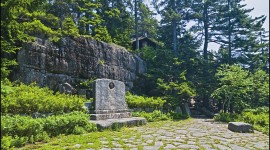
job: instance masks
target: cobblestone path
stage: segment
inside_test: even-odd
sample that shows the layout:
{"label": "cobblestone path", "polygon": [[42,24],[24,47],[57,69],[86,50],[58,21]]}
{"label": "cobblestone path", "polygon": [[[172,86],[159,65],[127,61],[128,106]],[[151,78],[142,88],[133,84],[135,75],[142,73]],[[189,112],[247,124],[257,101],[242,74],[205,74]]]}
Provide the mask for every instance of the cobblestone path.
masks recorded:
{"label": "cobblestone path", "polygon": [[40,149],[44,150],[59,149],[64,149],[99,150],[167,150],[171,149],[178,150],[269,150],[269,136],[256,131],[253,133],[236,133],[229,130],[226,123],[215,122],[211,119],[187,119],[189,120],[177,121],[163,121],[151,123],[140,127],[124,128],[118,131],[93,132],[81,135],[70,135],[57,137],[44,144],[31,145],[21,149]]}
{"label": "cobblestone path", "polygon": [[116,140],[112,142],[112,143],[115,148],[109,148],[106,144],[106,138],[102,138],[100,139],[104,146],[103,150],[112,149],[118,150],[127,149],[137,150],[138,149],[148,150],[169,149],[186,149],[193,150],[197,149],[201,150],[205,149],[206,150],[251,150],[256,149],[269,150],[269,136],[256,131],[253,133],[234,133],[227,129],[227,124],[223,123],[215,122],[211,119],[190,119],[192,120],[182,123],[172,121],[159,124],[150,128],[148,126],[136,127],[137,132],[141,133],[141,137],[136,139],[135,135],[127,139],[123,139],[122,144],[117,142],[120,138],[115,136]]}

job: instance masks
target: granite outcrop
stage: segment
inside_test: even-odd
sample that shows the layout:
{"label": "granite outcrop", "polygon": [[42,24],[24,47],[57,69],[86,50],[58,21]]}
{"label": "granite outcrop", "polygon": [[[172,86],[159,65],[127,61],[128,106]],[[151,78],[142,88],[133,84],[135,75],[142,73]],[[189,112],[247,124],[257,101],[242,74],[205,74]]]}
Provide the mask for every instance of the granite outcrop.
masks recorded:
{"label": "granite outcrop", "polygon": [[105,78],[122,81],[125,83],[127,91],[133,87],[133,81],[141,74],[146,73],[146,66],[143,60],[135,54],[129,52],[123,47],[113,44],[109,44],[101,41],[97,41],[90,38],[80,37],[76,38],[64,37],[56,44],[44,39],[37,39],[37,41],[32,43],[24,44],[22,48],[17,55],[18,67],[14,71],[12,75],[12,80],[19,80],[27,84],[35,82],[42,87],[46,86],[56,91],[60,89],[62,84],[67,83],[77,90],[77,94],[85,94],[85,89],[81,89],[80,83],[89,79]]}

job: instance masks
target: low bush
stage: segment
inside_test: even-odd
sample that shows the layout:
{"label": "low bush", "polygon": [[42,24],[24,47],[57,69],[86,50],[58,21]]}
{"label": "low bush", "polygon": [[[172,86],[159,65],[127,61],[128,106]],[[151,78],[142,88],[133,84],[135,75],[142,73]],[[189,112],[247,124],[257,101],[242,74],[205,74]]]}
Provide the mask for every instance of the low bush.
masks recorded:
{"label": "low bush", "polygon": [[171,120],[172,118],[170,114],[171,113],[165,113],[167,114],[160,112],[162,111],[156,110],[152,111],[154,112],[149,113],[144,111],[140,112],[134,112],[133,111],[132,116],[137,117],[143,117],[149,122],[151,122],[163,120]]}
{"label": "low bush", "polygon": [[269,107],[258,107],[260,108],[252,109],[245,109],[241,114],[223,113],[219,113],[219,115],[215,116],[214,119],[218,121],[227,122],[239,121],[249,123],[253,125],[255,129],[262,132],[266,134],[269,134]]}
{"label": "low bush", "polygon": [[22,83],[16,84],[17,83],[4,82],[6,83],[1,82],[1,114],[32,114],[37,112],[40,113],[54,113],[54,114],[66,112],[77,111],[82,111],[84,103],[86,99],[79,97],[75,95],[70,95],[57,93],[53,94],[53,91],[47,88],[40,88],[33,83],[29,85],[26,85]]}
{"label": "low bush", "polygon": [[217,121],[226,122],[226,123],[236,121],[237,120],[239,115],[238,114],[226,113],[221,112],[216,116],[213,118]]}
{"label": "low bush", "polygon": [[187,119],[191,116],[181,113],[177,113],[173,111],[169,113],[171,114],[170,115],[172,118],[177,120],[178,119]]}
{"label": "low bush", "polygon": [[1,117],[1,149],[5,149],[9,147],[19,147],[24,145],[27,143],[33,143],[39,141],[47,141],[51,137],[56,136],[62,134],[81,134],[97,130],[97,126],[89,122],[89,115],[82,112],[73,112],[68,114],[51,116],[44,118],[39,118],[35,119],[28,116],[21,116],[17,115],[11,116],[6,115]]}
{"label": "low bush", "polygon": [[145,97],[141,96],[133,95],[132,94],[128,92],[126,95],[126,101],[129,107],[132,108],[151,108],[158,109],[162,107],[166,101],[159,97],[156,98],[152,97]]}

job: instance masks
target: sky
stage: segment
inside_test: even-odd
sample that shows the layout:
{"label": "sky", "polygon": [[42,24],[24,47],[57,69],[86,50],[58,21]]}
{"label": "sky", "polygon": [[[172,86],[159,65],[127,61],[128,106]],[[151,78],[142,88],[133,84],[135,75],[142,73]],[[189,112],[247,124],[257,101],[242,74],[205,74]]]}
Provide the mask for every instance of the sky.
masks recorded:
{"label": "sky", "polygon": [[[263,26],[267,32],[268,30],[269,32],[269,0],[243,0],[242,3],[243,4],[247,4],[246,8],[254,8],[254,10],[250,12],[250,15],[253,17],[257,17],[261,15],[266,15],[267,17],[266,21],[265,21]],[[217,50],[218,48],[220,46],[214,43],[209,43],[209,49]],[[146,3],[149,4],[151,0],[146,0]],[[156,18],[159,20],[160,20],[160,17]]]}
{"label": "sky", "polygon": [[254,8],[254,10],[249,14],[254,17],[255,16],[266,15],[267,17],[267,18],[264,24],[264,29],[265,27],[266,31],[269,31],[269,0],[244,0],[243,3],[243,4],[247,4],[246,8]]}
{"label": "sky", "polygon": [[[262,15],[266,15],[267,17],[267,18],[264,24],[264,29],[265,27],[266,31],[269,31],[269,0],[243,0],[242,2],[243,4],[247,4],[246,8],[254,8],[254,10],[249,14],[254,17]],[[146,2],[149,6],[151,0],[146,0]],[[157,18],[160,19],[160,17]]]}

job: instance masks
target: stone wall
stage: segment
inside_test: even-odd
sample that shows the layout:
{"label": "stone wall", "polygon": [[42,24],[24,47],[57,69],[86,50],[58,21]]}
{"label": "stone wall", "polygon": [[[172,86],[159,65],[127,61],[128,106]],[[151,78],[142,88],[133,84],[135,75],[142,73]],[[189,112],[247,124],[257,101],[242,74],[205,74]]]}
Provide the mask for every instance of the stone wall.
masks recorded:
{"label": "stone wall", "polygon": [[[127,91],[128,90],[133,87],[133,82],[139,74],[142,74],[146,72],[146,67],[144,61],[136,55],[128,52],[125,48],[116,45],[94,40],[89,38],[80,37],[75,39],[67,37],[61,39],[57,45],[47,40],[38,39],[36,42],[29,44],[25,44],[22,49],[18,52],[17,59],[19,65],[12,75],[12,80],[19,80],[27,84],[35,82],[42,87],[47,86],[51,89],[56,90],[59,85],[66,82],[72,85],[73,87],[78,88],[78,84],[83,81],[92,78],[105,78],[123,81],[125,83]],[[79,93],[81,89],[77,89]]]}

